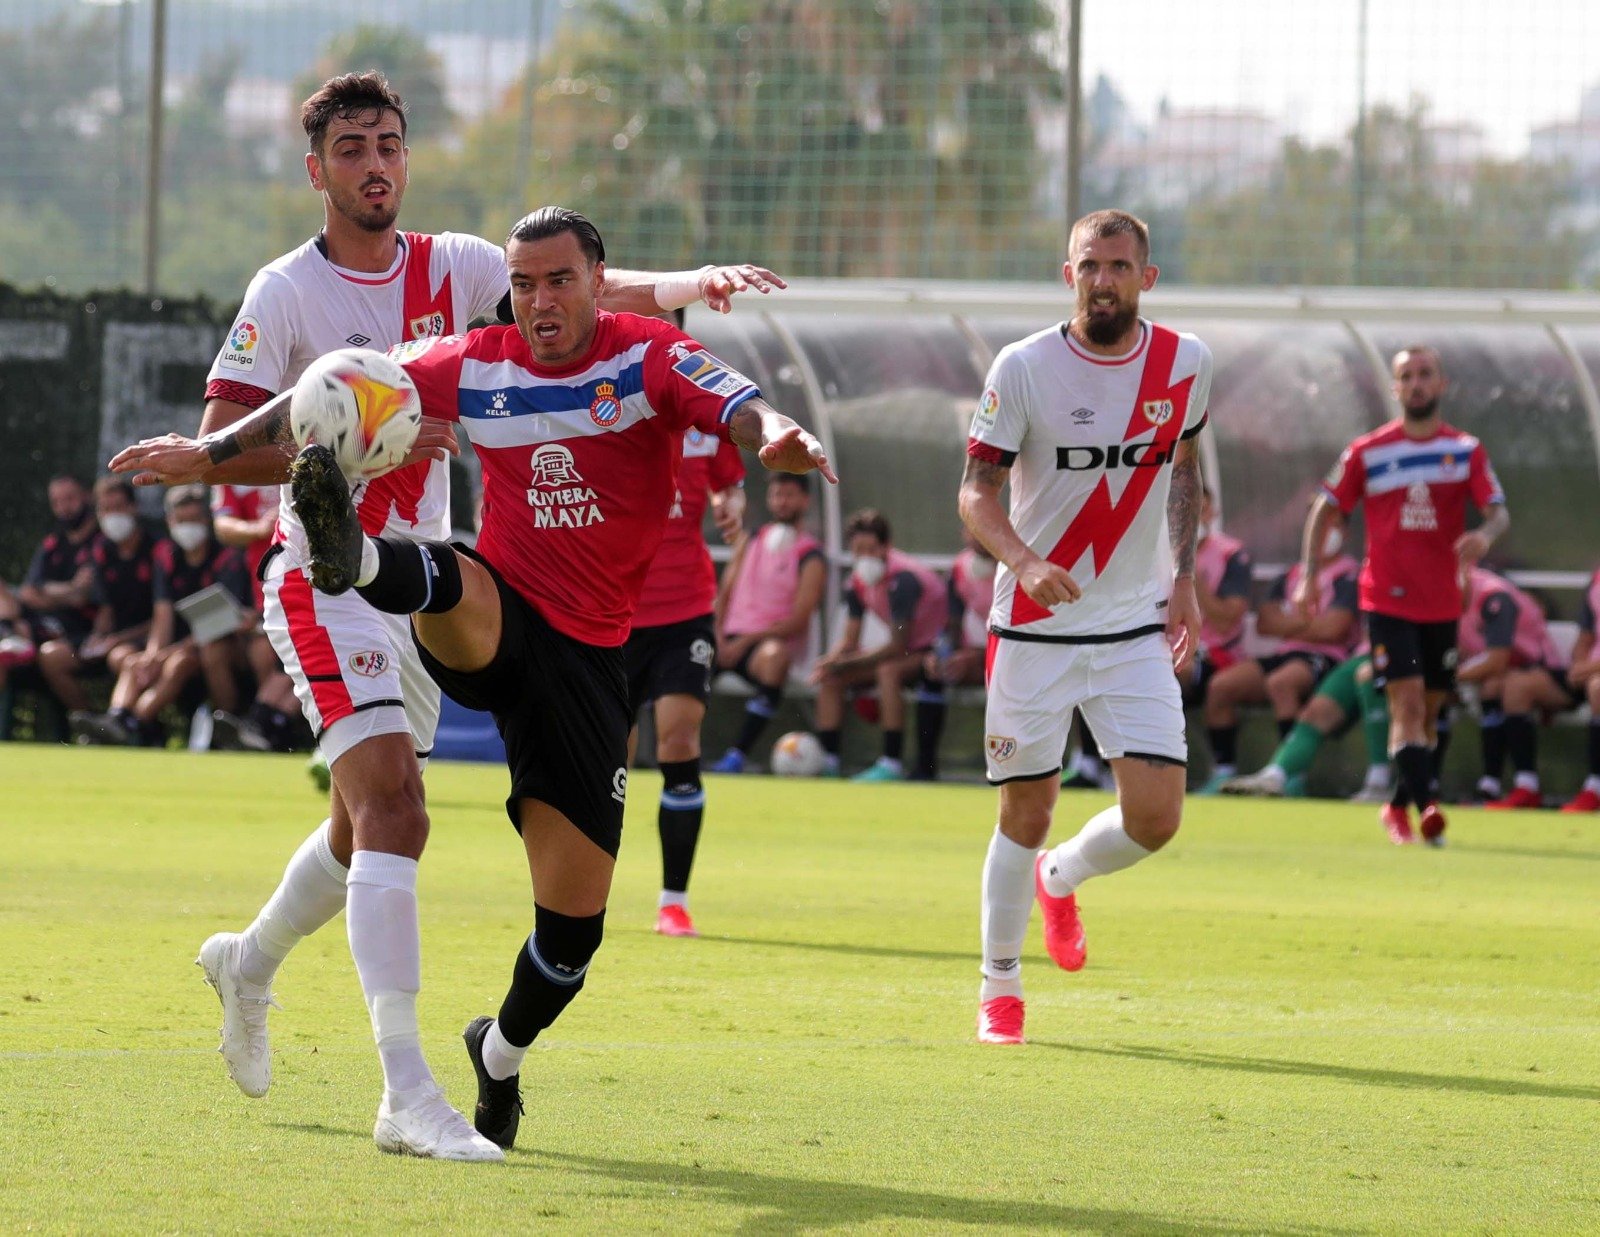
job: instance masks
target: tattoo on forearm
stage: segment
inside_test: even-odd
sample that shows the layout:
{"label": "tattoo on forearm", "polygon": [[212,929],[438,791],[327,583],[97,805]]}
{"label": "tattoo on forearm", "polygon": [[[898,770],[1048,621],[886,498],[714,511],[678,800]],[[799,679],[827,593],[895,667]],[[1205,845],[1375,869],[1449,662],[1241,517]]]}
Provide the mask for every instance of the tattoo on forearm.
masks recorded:
{"label": "tattoo on forearm", "polygon": [[293,442],[288,398],[278,398],[264,406],[256,414],[237,423],[224,432],[206,436],[205,443],[208,456],[213,465],[218,465],[247,451],[271,445],[287,445]]}
{"label": "tattoo on forearm", "polygon": [[973,484],[992,487],[998,490],[1006,484],[1010,470],[1005,466],[969,456],[967,457],[962,480],[963,484]]}
{"label": "tattoo on forearm", "polygon": [[1182,575],[1194,573],[1201,486],[1198,457],[1194,454],[1182,455],[1174,462],[1167,508],[1170,541],[1176,574]]}
{"label": "tattoo on forearm", "polygon": [[758,451],[761,445],[761,415],[756,409],[749,407],[753,400],[740,406],[732,415],[729,422],[730,439],[743,450]]}

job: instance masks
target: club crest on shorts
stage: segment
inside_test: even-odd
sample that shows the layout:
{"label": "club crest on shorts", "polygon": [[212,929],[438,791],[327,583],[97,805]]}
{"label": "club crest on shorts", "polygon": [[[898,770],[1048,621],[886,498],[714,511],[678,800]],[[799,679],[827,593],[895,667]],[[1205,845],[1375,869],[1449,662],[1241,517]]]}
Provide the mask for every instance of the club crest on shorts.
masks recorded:
{"label": "club crest on shorts", "polygon": [[691,644],[689,652],[690,661],[695,664],[709,669],[712,663],[713,653],[713,647],[710,642],[702,638],[697,638]]}
{"label": "club crest on shorts", "polygon": [[622,412],[615,385],[609,381],[602,381],[596,387],[595,396],[590,409],[590,415],[595,424],[603,428],[607,428],[617,423]]}
{"label": "club crest on shorts", "polygon": [[998,763],[1003,763],[1011,758],[1017,750],[1017,744],[1014,737],[988,735],[986,739],[987,749],[991,758]]}
{"label": "club crest on shorts", "polygon": [[384,673],[388,666],[388,657],[384,652],[377,650],[368,650],[354,653],[349,656],[348,663],[352,671],[365,677],[376,677]]}
{"label": "club crest on shorts", "polygon": [[1174,412],[1174,402],[1169,399],[1143,401],[1142,410],[1145,417],[1153,426],[1161,426],[1171,419]]}

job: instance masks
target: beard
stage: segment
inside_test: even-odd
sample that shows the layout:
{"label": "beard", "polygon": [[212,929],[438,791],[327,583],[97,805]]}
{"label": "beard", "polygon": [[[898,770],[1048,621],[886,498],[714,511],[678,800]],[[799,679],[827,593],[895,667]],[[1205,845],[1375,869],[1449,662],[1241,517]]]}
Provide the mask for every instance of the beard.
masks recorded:
{"label": "beard", "polygon": [[394,225],[399,209],[399,195],[391,191],[389,199],[381,204],[370,204],[358,193],[337,192],[330,194],[335,209],[338,213],[361,229],[373,233],[381,233]]}
{"label": "beard", "polygon": [[1119,303],[1111,313],[1097,315],[1090,313],[1087,306],[1083,311],[1084,333],[1091,343],[1101,346],[1108,346],[1116,343],[1126,335],[1137,321],[1138,313],[1137,305],[1126,305]]}
{"label": "beard", "polygon": [[1403,410],[1406,419],[1420,421],[1432,417],[1438,409],[1438,400],[1434,399],[1419,407],[1405,406]]}

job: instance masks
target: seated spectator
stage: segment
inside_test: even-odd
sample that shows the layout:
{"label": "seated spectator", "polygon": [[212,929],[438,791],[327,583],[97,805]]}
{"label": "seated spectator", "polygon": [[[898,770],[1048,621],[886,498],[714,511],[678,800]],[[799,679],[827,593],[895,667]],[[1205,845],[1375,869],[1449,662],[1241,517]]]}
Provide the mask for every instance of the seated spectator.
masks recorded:
{"label": "seated spectator", "polygon": [[1294,726],[1281,742],[1266,765],[1256,773],[1236,776],[1220,787],[1224,794],[1273,797],[1304,794],[1305,778],[1324,739],[1339,735],[1357,722],[1361,723],[1369,764],[1363,788],[1352,797],[1352,802],[1381,803],[1390,800],[1392,775],[1388,758],[1389,713],[1384,695],[1372,685],[1371,654],[1366,649],[1330,670],[1319,682],[1314,693],[1298,715]]}
{"label": "seated spectator", "polygon": [[1257,633],[1280,640],[1278,651],[1264,658],[1241,658],[1212,676],[1205,690],[1203,711],[1214,760],[1214,773],[1200,793],[1215,794],[1236,772],[1238,709],[1245,704],[1271,703],[1281,738],[1287,737],[1313,688],[1331,668],[1348,657],[1360,638],[1357,586],[1360,565],[1342,550],[1342,531],[1337,527],[1330,528],[1319,558],[1316,583],[1321,598],[1315,615],[1308,617],[1289,603],[1303,571],[1298,563],[1279,580],[1257,616]]}
{"label": "seated spectator", "polygon": [[716,666],[745,678],[757,691],[747,702],[738,738],[710,770],[721,773],[742,773],[754,745],[778,707],[792,665],[804,656],[812,622],[826,590],[826,558],[819,541],[802,527],[810,507],[810,477],[776,472],[768,478],[765,501],[772,520],[736,543],[735,553],[720,582],[717,606]]}
{"label": "seated spectator", "polygon": [[[855,688],[876,687],[878,718],[883,737],[883,755],[856,780],[871,781],[902,780],[905,713],[903,690],[907,682],[920,674],[923,659],[943,629],[947,610],[945,586],[931,569],[893,548],[888,520],[876,510],[864,509],[851,516],[843,529],[853,565],[845,595],[847,618],[839,639],[813,666],[809,680],[817,685],[816,732],[827,758],[826,772],[831,775],[839,771],[842,728],[847,695]],[[890,628],[887,642],[865,651],[860,644],[864,617],[870,611]]]}
{"label": "seated spectator", "polygon": [[946,630],[936,640],[933,650],[924,657],[916,700],[918,752],[913,779],[932,781],[939,778],[939,749],[947,714],[946,687],[964,685],[982,685],[985,681],[989,615],[992,604],[996,561],[970,532],[964,532],[965,547],[953,562],[947,592],[948,619]]}
{"label": "seated spectator", "polygon": [[[213,709],[212,747],[217,750],[292,751],[300,743],[298,720],[301,716],[291,678],[285,673],[265,632],[257,627],[244,635],[246,661],[257,686],[254,699],[243,717],[220,707]],[[218,543],[243,551],[257,614],[263,610],[262,586],[257,575],[260,562],[271,545],[278,514],[279,488],[275,486],[218,485],[211,492],[212,527]]]}
{"label": "seated spectator", "polygon": [[[233,714],[239,710],[239,672],[245,665],[243,634],[255,625],[255,614],[249,611],[253,596],[240,550],[219,545],[212,532],[206,486],[186,485],[169,489],[165,499],[169,537],[155,546],[154,613],[144,648],[125,659],[112,692],[111,709],[105,714],[74,713],[70,718],[74,737],[79,743],[160,746],[166,739],[159,715],[200,678],[213,705]],[[200,645],[193,637],[174,603],[220,582],[247,611],[239,633]]]}
{"label": "seated spectator", "polygon": [[1587,726],[1587,777],[1578,794],[1561,809],[1566,813],[1600,812],[1600,644],[1597,640],[1597,629],[1600,625],[1600,569],[1591,578],[1580,607],[1578,618],[1579,633],[1563,679],[1572,699],[1588,704],[1590,714]]}
{"label": "seated spectator", "polygon": [[1484,807],[1500,810],[1543,807],[1537,763],[1537,710],[1562,711],[1582,703],[1583,695],[1569,690],[1565,669],[1550,637],[1545,613],[1538,601],[1502,577],[1478,565],[1468,575],[1467,604],[1458,626],[1459,683],[1497,682],[1504,714],[1503,729],[1505,746],[1514,774],[1512,789],[1502,797],[1488,801]]}
{"label": "seated spectator", "polygon": [[90,631],[80,640],[62,636],[47,641],[39,651],[39,669],[52,693],[71,712],[84,712],[90,704],[82,680],[86,678],[120,674],[127,659],[137,654],[148,638],[153,611],[154,553],[156,542],[139,518],[133,484],[122,476],[107,476],[96,481],[93,493],[99,535],[92,541],[89,557],[94,618]]}
{"label": "seated spectator", "polygon": [[10,671],[14,668],[31,665],[36,657],[36,647],[32,635],[31,627],[24,616],[21,603],[9,585],[0,580],[0,692],[5,689]]}
{"label": "seated spectator", "polygon": [[92,578],[89,562],[90,547],[97,530],[95,512],[87,488],[75,476],[59,475],[49,480],[47,494],[54,525],[35,551],[18,592],[35,643],[41,646],[51,639],[66,639],[76,644],[88,634],[96,613],[90,597]]}

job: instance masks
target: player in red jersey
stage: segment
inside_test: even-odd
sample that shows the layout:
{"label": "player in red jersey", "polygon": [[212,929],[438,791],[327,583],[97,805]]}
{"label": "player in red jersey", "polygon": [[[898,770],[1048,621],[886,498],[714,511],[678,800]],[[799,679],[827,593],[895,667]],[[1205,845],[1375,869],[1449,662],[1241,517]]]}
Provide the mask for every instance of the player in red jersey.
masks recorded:
{"label": "player in red jersey", "polygon": [[[264,566],[267,627],[333,774],[330,814],[291,858],[278,887],[243,933],[217,933],[201,946],[200,963],[223,1003],[222,1055],[231,1077],[248,1096],[263,1096],[271,1083],[266,1016],[278,967],[295,945],[342,911],[384,1067],[385,1092],[374,1134],[382,1149],[439,1158],[501,1159],[445,1101],[421,1052],[414,1009],[421,976],[415,901],[416,867],[429,831],[421,775],[437,722],[439,690],[422,668],[405,620],[373,611],[359,597],[319,595],[308,578],[303,530],[287,502],[280,509],[277,552]],[[396,219],[409,178],[404,104],[379,73],[330,78],[302,106],[308,179],[325,203],[320,235],[259,271],[211,371],[202,430],[232,453],[209,456],[179,435],[148,441],[120,454],[112,466],[146,482],[278,483],[287,478],[291,442],[225,434],[294,382],[314,358],[347,346],[385,348],[405,340],[445,335],[509,303],[501,248],[474,236],[400,232]],[[457,448],[452,426],[426,422],[411,464],[361,486],[356,500],[366,527],[421,541],[449,535],[448,471],[442,455]],[[703,297],[717,309],[738,289],[782,284],[758,267],[722,267],[672,277],[609,271],[605,291],[611,307],[652,313]]]}
{"label": "player in red jersey", "polygon": [[688,909],[687,890],[707,802],[702,780],[700,734],[715,663],[716,572],[700,529],[709,504],[722,535],[732,540],[742,523],[744,468],[736,445],[693,428],[684,436],[682,457],[665,533],[644,580],[624,653],[631,719],[647,704],[653,707],[657,765],[664,779],[657,817],[663,876],[654,931],[669,936],[698,936]]}
{"label": "player in red jersey", "polygon": [[[1390,712],[1390,750],[1397,774],[1394,796],[1379,814],[1390,840],[1402,845],[1415,839],[1407,808],[1417,806],[1423,840],[1441,845],[1447,821],[1430,790],[1439,711],[1454,686],[1457,632],[1465,576],[1509,525],[1504,496],[1482,443],[1440,419],[1439,404],[1448,384],[1436,349],[1418,345],[1401,350],[1393,359],[1393,390],[1404,415],[1350,443],[1329,475],[1308,516],[1303,541],[1303,574],[1293,600],[1309,616],[1318,610],[1313,567],[1333,519],[1366,502],[1367,550],[1358,585],[1372,651],[1375,684],[1385,690]],[[1469,500],[1484,514],[1478,529],[1466,531],[1466,511]]]}
{"label": "player in red jersey", "polygon": [[[418,340],[393,350],[417,383],[425,415],[461,423],[484,465],[483,521],[475,551],[458,550],[443,542],[366,536],[331,452],[312,444],[297,456],[291,490],[309,545],[311,579],[322,593],[336,597],[352,589],[380,612],[409,615],[426,671],[461,704],[492,712],[505,742],[513,781],[506,809],[524,842],[535,896],[535,931],[518,948],[511,987],[496,1019],[474,1019],[465,1034],[479,1083],[478,1132],[503,1147],[512,1145],[521,1112],[517,1073],[531,1041],[575,997],[598,945],[620,836],[627,777],[627,688],[621,652],[646,571],[664,533],[685,431],[694,426],[758,451],[767,468],[833,474],[818,441],[768,406],[751,383],[664,322],[598,311],[604,250],[593,224],[573,211],[544,207],[513,228],[506,255],[517,327],[487,327],[458,338]],[[196,445],[207,454],[230,454],[248,443],[286,440],[288,398],[279,397],[239,424]]]}

